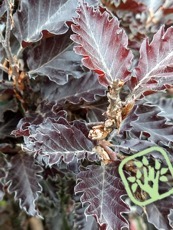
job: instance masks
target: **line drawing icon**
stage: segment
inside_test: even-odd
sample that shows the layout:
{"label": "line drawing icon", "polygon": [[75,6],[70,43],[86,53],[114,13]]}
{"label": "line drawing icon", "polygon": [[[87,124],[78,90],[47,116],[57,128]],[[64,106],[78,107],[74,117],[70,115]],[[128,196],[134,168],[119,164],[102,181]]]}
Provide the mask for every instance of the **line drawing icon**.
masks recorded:
{"label": "line drawing icon", "polygon": [[[119,166],[119,173],[123,182],[125,186],[125,188],[129,197],[133,202],[139,206],[145,206],[151,203],[164,198],[173,194],[173,188],[172,188],[165,192],[161,194],[159,192],[159,185],[161,181],[163,183],[169,181],[167,176],[168,172],[173,178],[173,168],[168,156],[164,149],[160,147],[156,146],[154,146],[139,152],[131,156],[127,157],[123,160],[122,161]],[[155,159],[154,165],[150,165],[147,156],[154,152],[159,152],[162,156],[163,157],[165,162],[166,162],[166,166],[164,167],[161,166],[161,162],[157,159]],[[129,161],[134,161],[134,165],[136,166],[136,175],[125,175],[123,168]],[[139,189],[147,195],[145,200],[140,200],[135,197],[135,192]]]}

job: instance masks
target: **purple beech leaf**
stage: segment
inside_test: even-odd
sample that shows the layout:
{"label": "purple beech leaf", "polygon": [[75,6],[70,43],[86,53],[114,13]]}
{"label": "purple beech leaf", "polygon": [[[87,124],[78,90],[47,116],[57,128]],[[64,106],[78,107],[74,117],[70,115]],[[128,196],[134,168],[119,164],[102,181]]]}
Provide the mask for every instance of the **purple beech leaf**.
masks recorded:
{"label": "purple beech leaf", "polygon": [[[170,210],[172,209],[173,197],[172,195],[160,200],[159,200],[146,206],[146,213],[148,221],[149,222],[153,224],[158,230],[169,230],[173,228],[173,219],[171,215],[170,217]],[[165,182],[163,187],[163,183],[159,188],[161,193],[166,192],[172,188],[167,183],[165,187]]]}
{"label": "purple beech leaf", "polygon": [[[37,41],[41,39],[44,35],[49,35],[49,33],[57,35],[66,33],[69,27],[68,24],[72,19],[72,18],[76,16],[76,9],[78,5],[78,0],[52,0],[48,2],[45,0],[22,0],[20,5],[20,9],[13,15],[15,28],[14,26],[13,32],[21,44],[24,41],[28,43]],[[94,6],[96,6],[99,4],[98,0],[85,0]]]}
{"label": "purple beech leaf", "polygon": [[73,229],[90,230],[99,230],[99,228],[95,218],[92,216],[87,216],[87,219],[84,212],[86,208],[86,204],[84,205],[81,204],[80,199],[81,194],[79,192],[78,194],[74,196],[75,203],[74,214],[74,222]]}
{"label": "purple beech leaf", "polygon": [[106,90],[107,90],[104,86],[100,84],[97,78],[93,72],[89,72],[85,74],[79,79],[75,79],[74,77],[70,77],[68,82],[62,86],[57,85],[53,82],[45,80],[43,83],[41,87],[41,92],[43,99],[47,101],[52,102],[54,101],[60,103],[58,104],[62,104],[66,102],[69,102],[73,104],[77,104],[83,101],[90,103],[88,102],[93,102],[97,101],[100,97],[102,97],[106,95]]}
{"label": "purple beech leaf", "polygon": [[151,95],[145,98],[145,99],[149,101],[153,104],[158,106],[161,110],[160,115],[164,117],[169,121],[172,122],[173,120],[173,100],[172,98],[164,97],[167,95],[163,94],[161,95],[157,94],[155,95]]}
{"label": "purple beech leaf", "polygon": [[77,177],[78,183],[75,188],[75,193],[84,193],[81,197],[81,201],[84,205],[86,203],[88,207],[86,208],[85,213],[87,215],[91,215],[95,216],[100,226],[106,225],[106,230],[112,230],[116,229],[119,230],[124,227],[128,227],[128,224],[126,220],[121,214],[128,212],[129,208],[124,202],[121,197],[126,194],[125,188],[124,187],[119,176],[118,171],[119,162],[116,162],[105,165],[91,165],[86,168],[86,170],[80,172]]}
{"label": "purple beech leaf", "polygon": [[[146,210],[148,222],[152,223],[158,230],[164,229],[162,230],[169,230],[172,228],[169,226],[168,217],[169,211],[172,207],[172,203],[171,204],[170,206],[170,201],[172,202],[172,199],[169,199],[167,203],[165,199],[163,199],[159,206],[153,203],[149,205],[146,206]],[[165,209],[165,210],[162,209],[166,208]]]}
{"label": "purple beech leaf", "polygon": [[51,80],[61,85],[65,84],[68,80],[69,75],[73,75],[73,77],[78,78],[80,78],[83,73],[83,71],[81,67],[80,57],[76,54],[74,53],[73,49],[73,45],[69,38],[70,32],[70,31],[67,33],[62,35],[58,35],[50,38],[44,39],[41,40],[38,44],[27,51],[26,52],[27,64],[29,68],[30,69],[28,73],[30,77],[34,77],[38,75],[48,76]]}
{"label": "purple beech leaf", "polygon": [[72,25],[72,29],[75,34],[70,36],[72,40],[78,44],[74,47],[75,52],[83,56],[82,62],[84,66],[101,74],[102,75],[104,74],[109,82],[115,81],[117,79],[121,79],[125,81],[129,78],[129,70],[131,66],[131,60],[133,56],[131,52],[127,49],[128,41],[127,35],[125,34],[124,30],[119,27],[119,23],[116,17],[111,14],[112,19],[109,19],[110,15],[108,12],[101,13],[99,9],[95,10],[93,7],[89,7],[87,4],[80,0],[81,6],[77,9],[78,17],[73,19],[74,25]]}
{"label": "purple beech leaf", "polygon": [[16,130],[13,130],[11,134],[16,136],[17,137],[22,137],[20,136],[26,137],[30,135],[29,128],[30,126],[34,125],[38,125],[42,123],[46,117],[47,117],[57,120],[55,119],[60,119],[58,118],[62,117],[66,118],[67,116],[67,115],[66,111],[62,110],[61,110],[56,113],[55,114],[52,110],[52,106],[55,104],[41,104],[37,109],[37,111],[32,113],[26,114],[26,116],[20,120],[16,128]]}
{"label": "purple beech leaf", "polygon": [[[129,155],[132,155],[146,149],[155,146],[159,146],[155,143],[147,140],[136,139],[132,138],[132,139],[122,141],[119,145],[114,145],[114,152],[121,153]],[[165,159],[162,154],[161,154],[156,151],[152,151],[152,153],[147,155],[150,155],[151,159],[160,159],[164,164],[166,168],[167,163],[166,163]],[[172,152],[170,149],[170,152],[165,149],[163,149],[167,152],[167,156],[168,156],[171,163],[173,162]],[[163,148],[163,147],[161,144],[160,146]]]}
{"label": "purple beech leaf", "polygon": [[15,193],[15,199],[20,201],[19,202],[20,208],[24,209],[29,215],[34,216],[39,216],[39,213],[36,207],[35,203],[38,198],[39,194],[42,190],[41,186],[39,184],[40,177],[39,175],[42,171],[40,166],[36,165],[33,157],[29,155],[22,151],[20,151],[20,152],[11,158],[11,167],[9,170],[7,178],[8,186],[8,191],[11,193]]}
{"label": "purple beech leaf", "polygon": [[126,154],[130,154],[139,152],[148,148],[156,145],[155,143],[145,140],[136,139],[132,138],[132,139],[122,141],[121,144],[115,146],[115,152],[121,152],[119,151],[126,153]]}
{"label": "purple beech leaf", "polygon": [[70,124],[65,118],[60,118],[57,120],[49,118],[45,118],[42,123],[38,125],[34,125],[29,126],[29,136],[24,138],[26,147],[29,150],[35,152],[38,159],[45,159],[45,163],[50,166],[56,164],[63,158],[64,162],[69,163],[73,161],[74,157],[76,157],[79,159],[83,159],[87,156],[92,159],[92,155],[96,155],[92,150],[94,146],[93,142],[88,138],[88,130],[83,122],[79,121],[76,121]]}
{"label": "purple beech leaf", "polygon": [[53,0],[49,1],[45,0],[22,0],[20,5],[20,9],[15,13],[13,17],[14,19],[14,23],[15,27],[13,32],[20,42],[24,41],[28,43],[37,41],[41,39],[43,35],[43,31],[47,31],[52,34],[63,34],[67,32],[68,28],[67,21],[71,21],[73,16],[77,15],[75,11],[78,5],[78,1],[70,0]]}
{"label": "purple beech leaf", "polygon": [[160,114],[161,110],[158,106],[147,103],[142,102],[138,102],[140,103],[136,104],[125,120],[123,122],[120,128],[120,134],[122,134],[126,132],[128,132],[136,136],[136,138],[144,139],[144,138],[156,144],[162,144],[168,146],[173,143],[173,124],[169,123],[168,123],[167,119]]}
{"label": "purple beech leaf", "polygon": [[134,71],[134,74],[137,80],[137,84],[133,89],[131,93],[132,97],[138,98],[146,91],[163,89],[167,85],[172,85],[173,83],[173,31],[173,27],[168,28],[165,33],[163,25],[159,30],[154,36],[152,41],[150,44],[148,38],[144,40],[141,46],[140,51],[140,58],[137,66]]}

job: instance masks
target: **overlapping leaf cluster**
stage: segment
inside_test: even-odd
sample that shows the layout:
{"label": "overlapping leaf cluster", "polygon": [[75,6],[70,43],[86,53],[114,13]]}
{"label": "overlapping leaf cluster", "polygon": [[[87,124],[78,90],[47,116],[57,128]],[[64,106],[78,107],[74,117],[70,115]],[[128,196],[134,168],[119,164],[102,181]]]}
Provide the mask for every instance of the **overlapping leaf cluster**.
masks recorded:
{"label": "overlapping leaf cluster", "polygon": [[[118,167],[122,156],[133,154],[148,147],[158,145],[164,148],[172,163],[173,137],[173,105],[171,88],[173,84],[173,50],[172,3],[165,1],[154,1],[122,0],[110,1],[88,0],[51,0],[26,0],[16,1],[4,0],[0,6],[0,62],[0,200],[8,200],[9,194],[13,194],[21,209],[25,210],[28,215],[45,217],[45,225],[53,230],[54,225],[64,226],[68,229],[85,229],[89,230],[98,228],[109,230],[129,229],[132,225],[130,207],[126,199],[126,191],[118,173]],[[145,208],[148,221],[158,229],[172,229],[172,196],[165,199],[151,204]],[[106,121],[111,119],[120,121],[119,127],[115,126],[106,135],[99,139],[92,137],[90,130],[94,127],[104,134]],[[117,83],[118,99],[112,98],[110,88]],[[161,185],[160,189],[164,191],[171,187],[171,182]],[[151,162],[159,156],[153,153],[150,157]],[[111,104],[112,100],[117,100],[119,105]],[[86,216],[90,216],[90,226],[86,220]],[[11,46],[6,50],[5,40]]]}

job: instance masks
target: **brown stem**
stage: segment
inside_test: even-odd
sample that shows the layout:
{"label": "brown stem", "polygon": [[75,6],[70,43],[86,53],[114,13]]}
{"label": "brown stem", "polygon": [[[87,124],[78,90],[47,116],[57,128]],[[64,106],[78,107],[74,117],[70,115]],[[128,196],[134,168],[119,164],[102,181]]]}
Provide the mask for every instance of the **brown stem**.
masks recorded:
{"label": "brown stem", "polygon": [[102,140],[98,141],[98,143],[105,151],[108,155],[111,161],[112,159],[113,161],[117,160],[117,157],[115,152],[107,145],[109,143],[105,142],[107,141]]}
{"label": "brown stem", "polygon": [[118,129],[122,121],[122,116],[123,102],[121,100],[120,96],[120,92],[124,84],[124,82],[117,80],[118,81],[114,81],[110,86],[109,91],[107,94],[109,105],[107,109],[106,114],[109,120],[114,120],[115,125],[116,129]]}

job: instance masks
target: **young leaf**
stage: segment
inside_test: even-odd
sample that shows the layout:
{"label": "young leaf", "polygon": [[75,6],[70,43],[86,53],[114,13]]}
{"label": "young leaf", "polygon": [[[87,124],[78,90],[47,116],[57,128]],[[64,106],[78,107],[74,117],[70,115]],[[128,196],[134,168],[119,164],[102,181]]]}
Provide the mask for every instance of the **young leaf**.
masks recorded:
{"label": "young leaf", "polygon": [[50,166],[59,162],[62,158],[67,163],[69,163],[73,160],[75,156],[79,159],[83,159],[88,153],[88,158],[92,157],[97,155],[92,151],[94,146],[92,141],[88,139],[87,134],[88,136],[88,130],[83,122],[79,121],[74,121],[72,124],[68,123],[66,119],[62,118],[57,119],[57,120],[49,118],[45,118],[42,123],[35,125],[33,124],[29,126],[29,136],[25,138],[25,144],[28,149],[37,153],[38,159],[44,159],[45,163]]}
{"label": "young leaf", "polygon": [[112,15],[112,19],[109,19],[110,15],[105,10],[102,14],[99,9],[94,10],[94,8],[89,6],[81,0],[80,1],[81,4],[77,11],[78,17],[73,20],[76,25],[72,25],[72,29],[76,34],[72,35],[71,39],[77,43],[77,45],[74,49],[76,53],[84,56],[82,63],[88,68],[97,72],[102,75],[105,75],[108,81],[112,82],[118,79],[125,81],[129,78],[129,70],[131,66],[131,60],[133,56],[131,52],[127,49],[128,41],[127,36],[124,31],[119,27],[119,23],[117,19]]}
{"label": "young leaf", "polygon": [[149,45],[149,39],[145,39],[142,44],[140,50],[140,58],[137,66],[135,69],[135,76],[137,79],[137,83],[133,90],[131,95],[135,96],[135,98],[139,98],[145,91],[156,90],[164,88],[166,84],[173,84],[173,69],[172,67],[173,63],[172,58],[173,60],[173,29],[172,27],[168,28],[166,32],[164,31],[164,27],[162,26],[159,31],[155,34],[151,43]]}
{"label": "young leaf", "polygon": [[38,194],[40,193],[42,189],[40,185],[39,184],[40,176],[37,175],[42,171],[40,166],[36,165],[32,156],[27,155],[27,153],[22,151],[20,151],[20,152],[11,158],[11,167],[9,170],[7,178],[7,182],[9,183],[8,190],[11,193],[15,192],[15,199],[19,200],[20,208],[24,209],[28,214],[33,216],[38,215],[39,217],[39,213],[36,207],[35,203],[38,198]]}
{"label": "young leaf", "polygon": [[75,11],[78,5],[78,2],[73,0],[52,0],[48,2],[45,0],[22,0],[20,5],[20,9],[14,14],[14,26],[15,24],[14,33],[15,35],[21,43],[24,41],[29,43],[31,42],[35,42],[41,39],[43,35],[43,31],[47,31],[52,34],[63,34],[67,32],[68,28],[66,22],[71,20],[76,14]]}
{"label": "young leaf", "polygon": [[119,162],[114,162],[114,163],[98,166],[100,165],[96,165],[88,166],[85,171],[81,171],[77,176],[79,181],[75,188],[75,193],[82,192],[83,194],[81,198],[82,203],[86,203],[89,205],[85,211],[86,215],[92,215],[96,217],[97,221],[101,226],[106,224],[106,228],[111,230],[116,229],[121,229],[128,226],[127,222],[122,215],[122,213],[130,211],[128,207],[121,199],[122,195],[126,194],[124,187],[120,180],[118,172],[118,168]]}
{"label": "young leaf", "polygon": [[69,75],[73,75],[73,77],[78,78],[80,78],[83,73],[83,71],[81,67],[80,57],[76,54],[73,51],[73,47],[72,43],[69,38],[69,36],[71,33],[70,31],[67,33],[62,35],[58,35],[50,38],[44,39],[43,39],[35,46],[25,52],[27,64],[29,68],[29,72],[28,73],[30,77],[34,77],[38,75],[44,76],[48,76],[51,80],[61,85],[65,84],[68,80]]}

